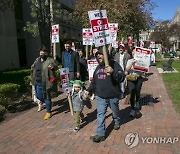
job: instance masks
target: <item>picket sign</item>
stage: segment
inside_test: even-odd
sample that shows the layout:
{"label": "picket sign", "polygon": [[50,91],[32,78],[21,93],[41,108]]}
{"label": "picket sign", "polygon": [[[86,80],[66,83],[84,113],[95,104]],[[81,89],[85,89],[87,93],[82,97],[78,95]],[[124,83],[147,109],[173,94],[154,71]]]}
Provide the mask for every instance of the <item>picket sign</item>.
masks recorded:
{"label": "picket sign", "polygon": [[56,58],[56,43],[59,43],[59,24],[55,24],[57,25],[52,25],[52,29],[51,34],[52,34],[51,39],[52,44],[53,42],[53,56],[55,60]]}
{"label": "picket sign", "polygon": [[66,93],[68,96],[68,100],[70,109],[71,115],[74,115],[73,108],[72,100],[70,94],[70,90],[71,92],[72,88],[69,84],[69,69],[67,68],[62,68],[58,71],[60,71],[60,75],[62,88],[65,94]]}
{"label": "picket sign", "polygon": [[98,65],[98,64],[97,60],[89,60],[87,61],[88,67],[89,81],[90,83],[92,81],[94,72],[96,68]]}
{"label": "picket sign", "polygon": [[93,33],[91,28],[83,28],[82,32],[83,44],[84,45],[93,45]]}
{"label": "picket sign", "polygon": [[138,71],[145,72],[149,72],[150,58],[151,50],[149,49],[138,47],[137,48],[136,46],[135,51],[134,59],[136,59],[136,62],[134,66],[133,65],[133,69]]}
{"label": "picket sign", "polygon": [[91,25],[91,28],[93,32],[94,42],[96,47],[102,46],[108,44],[112,43],[111,35],[110,33],[108,21],[107,17],[106,10],[96,10],[92,11],[88,11],[88,13]]}
{"label": "picket sign", "polygon": [[93,33],[95,46],[98,47],[103,46],[103,53],[105,62],[105,66],[109,66],[108,58],[106,49],[105,45],[108,44],[112,43],[111,35],[110,33],[108,21],[107,17],[106,10],[95,10],[93,11],[88,11],[89,18],[90,20],[91,26]]}

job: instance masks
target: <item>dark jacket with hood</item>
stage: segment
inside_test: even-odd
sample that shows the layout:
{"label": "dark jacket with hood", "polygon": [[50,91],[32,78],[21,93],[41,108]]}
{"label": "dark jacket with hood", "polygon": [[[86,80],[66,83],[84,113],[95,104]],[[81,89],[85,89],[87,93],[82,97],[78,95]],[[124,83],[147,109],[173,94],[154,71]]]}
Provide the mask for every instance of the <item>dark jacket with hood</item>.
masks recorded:
{"label": "dark jacket with hood", "polygon": [[124,81],[125,77],[125,74],[124,74],[122,69],[118,63],[112,60],[110,60],[109,65],[113,68],[113,72],[111,75],[107,75],[107,74],[105,71],[105,65],[99,65],[97,66],[93,76],[93,79],[88,89],[86,90],[89,91],[91,93],[95,93],[95,95],[100,97],[104,99],[119,98],[121,92],[120,90],[119,83]]}

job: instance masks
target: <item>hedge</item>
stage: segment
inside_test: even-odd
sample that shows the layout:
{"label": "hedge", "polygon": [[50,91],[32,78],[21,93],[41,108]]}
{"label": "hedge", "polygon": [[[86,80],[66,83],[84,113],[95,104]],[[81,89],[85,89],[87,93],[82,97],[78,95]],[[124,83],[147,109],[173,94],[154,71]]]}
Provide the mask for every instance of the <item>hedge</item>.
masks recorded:
{"label": "hedge", "polygon": [[11,104],[11,99],[16,96],[20,88],[20,85],[11,83],[8,83],[4,84],[0,84],[0,105],[4,106],[6,107],[10,102]]}

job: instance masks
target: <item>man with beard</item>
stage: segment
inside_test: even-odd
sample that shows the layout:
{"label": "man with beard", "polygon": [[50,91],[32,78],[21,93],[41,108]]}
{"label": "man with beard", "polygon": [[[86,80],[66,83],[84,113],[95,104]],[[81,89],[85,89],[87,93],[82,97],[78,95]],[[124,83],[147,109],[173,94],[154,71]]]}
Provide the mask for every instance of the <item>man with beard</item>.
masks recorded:
{"label": "man with beard", "polygon": [[109,66],[105,66],[103,52],[101,47],[96,53],[96,57],[99,64],[96,68],[95,73],[94,71],[93,79],[89,87],[85,93],[85,98],[90,92],[90,95],[93,91],[95,94],[95,100],[97,108],[97,116],[98,126],[97,131],[95,136],[91,136],[90,139],[92,139],[94,143],[95,142],[100,142],[105,140],[105,134],[106,130],[105,123],[107,108],[109,105],[112,111],[112,115],[114,122],[114,129],[117,130],[120,128],[120,124],[119,109],[118,105],[119,101],[120,91],[119,83],[124,81],[125,76],[122,69],[118,63],[114,61],[110,60],[109,62]]}
{"label": "man with beard", "polygon": [[78,53],[74,51],[70,48],[72,48],[72,43],[71,41],[67,41],[65,47],[66,45],[66,49],[63,53],[62,51],[62,68],[69,68],[70,80],[74,80],[75,78],[79,79],[80,75],[80,71],[79,58]]}

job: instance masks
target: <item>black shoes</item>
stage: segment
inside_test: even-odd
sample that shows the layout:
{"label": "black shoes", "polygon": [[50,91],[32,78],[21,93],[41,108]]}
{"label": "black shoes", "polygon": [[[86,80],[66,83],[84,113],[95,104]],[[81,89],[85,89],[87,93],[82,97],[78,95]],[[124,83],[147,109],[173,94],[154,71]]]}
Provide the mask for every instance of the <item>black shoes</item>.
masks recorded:
{"label": "black shoes", "polygon": [[102,141],[105,141],[105,136],[104,136],[94,135],[96,136],[91,136],[90,138],[93,142],[97,142],[98,143]]}
{"label": "black shoes", "polygon": [[115,124],[114,126],[114,130],[119,130],[120,128],[120,124]]}

